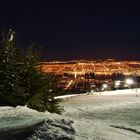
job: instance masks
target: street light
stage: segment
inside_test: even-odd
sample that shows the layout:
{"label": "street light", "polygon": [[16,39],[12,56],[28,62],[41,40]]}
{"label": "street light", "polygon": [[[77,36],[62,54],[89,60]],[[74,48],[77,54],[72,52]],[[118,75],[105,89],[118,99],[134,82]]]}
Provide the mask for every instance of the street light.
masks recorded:
{"label": "street light", "polygon": [[107,84],[103,84],[102,87],[102,91],[106,89],[107,89],[108,85]]}
{"label": "street light", "polygon": [[134,83],[133,79],[126,79],[125,83],[126,81],[126,83],[129,87],[130,89],[130,86],[134,84]]}
{"label": "street light", "polygon": [[117,81],[115,81],[115,88],[117,88],[118,89],[121,83],[121,81],[119,80]]}
{"label": "street light", "polygon": [[104,89],[107,88],[108,85],[107,84],[103,84],[103,87]]}
{"label": "street light", "polygon": [[120,86],[120,82],[122,81],[115,81],[115,85],[116,87]]}
{"label": "street light", "polygon": [[126,84],[131,85],[135,82],[131,79],[126,79]]}

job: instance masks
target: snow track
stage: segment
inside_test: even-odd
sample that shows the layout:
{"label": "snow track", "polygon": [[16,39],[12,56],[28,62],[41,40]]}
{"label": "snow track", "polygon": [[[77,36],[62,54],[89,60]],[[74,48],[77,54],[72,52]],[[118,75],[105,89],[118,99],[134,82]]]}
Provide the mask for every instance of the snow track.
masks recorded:
{"label": "snow track", "polygon": [[140,135],[140,131],[139,131],[135,129],[122,126],[119,126],[115,125],[117,126],[111,125],[110,124],[111,127],[116,128],[117,128],[130,131],[139,135]]}

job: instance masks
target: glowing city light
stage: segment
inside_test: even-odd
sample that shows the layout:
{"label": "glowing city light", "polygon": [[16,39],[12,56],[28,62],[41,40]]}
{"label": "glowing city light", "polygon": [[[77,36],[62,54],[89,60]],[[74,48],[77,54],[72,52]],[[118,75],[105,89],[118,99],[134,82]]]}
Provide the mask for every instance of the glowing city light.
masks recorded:
{"label": "glowing city light", "polygon": [[126,79],[126,84],[131,85],[135,82],[131,79]]}
{"label": "glowing city light", "polygon": [[108,85],[107,84],[103,84],[103,87],[104,89],[108,87]]}
{"label": "glowing city light", "polygon": [[116,87],[120,86],[121,81],[115,81],[115,86],[118,86]]}

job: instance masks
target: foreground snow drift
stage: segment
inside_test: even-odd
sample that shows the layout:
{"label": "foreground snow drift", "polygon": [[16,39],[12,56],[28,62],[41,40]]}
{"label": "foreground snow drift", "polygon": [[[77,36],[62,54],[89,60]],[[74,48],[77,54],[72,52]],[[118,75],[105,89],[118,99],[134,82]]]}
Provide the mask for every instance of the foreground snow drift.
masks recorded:
{"label": "foreground snow drift", "polygon": [[72,128],[73,121],[68,118],[65,117],[65,118],[59,115],[55,114],[51,114],[48,112],[43,113],[30,109],[26,107],[19,106],[15,108],[13,107],[0,107],[0,140],[13,140],[11,139],[18,140],[26,140],[45,140],[45,139],[49,140],[62,139],[73,140],[74,138],[75,131],[73,127]]}
{"label": "foreground snow drift", "polygon": [[44,113],[40,113],[34,110],[27,108],[28,107],[17,106],[16,108],[12,107],[0,107],[0,132],[2,132],[12,129],[17,129],[26,127],[34,125],[44,120],[45,116],[45,114]]}
{"label": "foreground snow drift", "polygon": [[11,139],[18,140],[57,140],[121,140],[119,139],[126,140],[140,140],[140,89],[136,90],[128,90],[114,91],[98,93],[93,93],[93,95],[89,95],[83,94],[80,95],[59,97],[59,98],[63,98],[64,102],[61,103],[65,110],[61,116],[56,114],[50,114],[49,112],[41,113],[31,109],[24,107],[19,106],[15,108],[11,107],[0,107],[0,140],[13,140]]}

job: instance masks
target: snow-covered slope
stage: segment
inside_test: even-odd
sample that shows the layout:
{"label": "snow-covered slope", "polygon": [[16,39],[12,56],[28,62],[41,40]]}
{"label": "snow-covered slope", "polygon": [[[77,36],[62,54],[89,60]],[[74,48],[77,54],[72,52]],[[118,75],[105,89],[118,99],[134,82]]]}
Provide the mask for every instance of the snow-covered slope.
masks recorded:
{"label": "snow-covered slope", "polygon": [[[67,101],[63,103],[64,106],[66,111],[63,115],[67,116],[74,120],[74,124],[73,125],[76,131],[76,135],[75,139],[78,140],[131,140],[139,140],[140,138],[140,96],[139,92],[135,92],[131,90],[125,90],[121,91],[104,92],[98,95],[95,94],[91,95],[78,96],[64,99]],[[114,93],[113,95],[111,94]]]}
{"label": "snow-covered slope", "polygon": [[[140,140],[140,89],[135,90],[129,89],[130,90],[113,91],[98,93],[94,93],[90,95],[83,94],[79,95],[69,96],[62,96],[58,98],[63,98],[64,102],[61,103],[65,110],[62,115],[52,114],[48,112],[42,113],[36,111],[28,108],[19,106],[15,108],[11,107],[0,107],[0,140],[10,140],[14,139],[16,140],[20,139],[31,140],[75,140],[132,140]],[[37,124],[37,127],[34,126]],[[24,138],[21,137],[24,136]]]}
{"label": "snow-covered slope", "polygon": [[82,94],[78,94],[64,95],[55,97],[55,99],[63,99],[71,97],[79,96],[86,95],[86,94],[89,95],[95,95],[99,96],[97,95],[102,96],[100,95],[104,96],[117,95],[129,95],[127,94],[131,95],[129,94],[134,95],[135,94],[136,95],[140,94],[140,88],[136,88],[132,89],[128,89],[120,90],[106,91],[100,92],[96,92],[88,93],[90,92]]}

